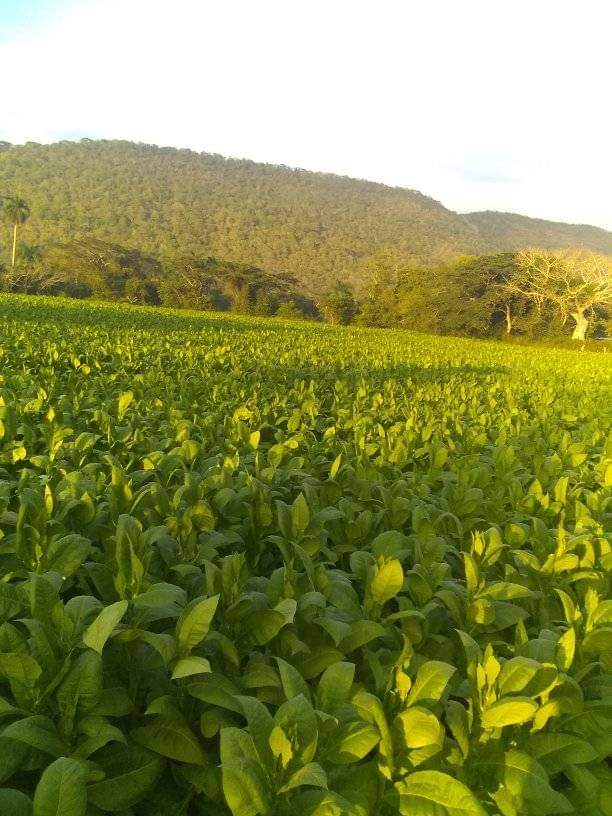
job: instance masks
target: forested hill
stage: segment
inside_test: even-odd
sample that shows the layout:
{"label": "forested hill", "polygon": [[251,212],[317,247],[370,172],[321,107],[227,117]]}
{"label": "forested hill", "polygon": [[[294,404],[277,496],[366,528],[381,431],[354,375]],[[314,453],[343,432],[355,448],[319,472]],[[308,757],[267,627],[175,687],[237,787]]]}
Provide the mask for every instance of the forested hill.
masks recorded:
{"label": "forested hill", "polygon": [[0,149],[0,193],[19,194],[30,204],[32,215],[23,231],[23,241],[42,244],[91,237],[135,248],[162,257],[193,252],[257,266],[268,271],[294,274],[311,293],[321,292],[339,277],[358,286],[368,279],[378,257],[392,253],[400,263],[426,264],[449,260],[459,255],[515,248],[525,234],[525,243],[534,243],[532,236],[545,236],[537,243],[550,245],[581,244],[612,252],[612,234],[601,230],[538,222],[535,232],[499,214],[460,215],[416,191],[347,178],[175,149],[118,141],[85,141],[42,145],[32,143]]}
{"label": "forested hill", "polygon": [[607,254],[612,254],[612,232],[593,226],[571,224],[532,218],[512,213],[485,211],[466,214],[465,218],[477,229],[485,252],[510,251],[532,246],[548,249],[556,249],[567,246],[576,246],[583,247]]}

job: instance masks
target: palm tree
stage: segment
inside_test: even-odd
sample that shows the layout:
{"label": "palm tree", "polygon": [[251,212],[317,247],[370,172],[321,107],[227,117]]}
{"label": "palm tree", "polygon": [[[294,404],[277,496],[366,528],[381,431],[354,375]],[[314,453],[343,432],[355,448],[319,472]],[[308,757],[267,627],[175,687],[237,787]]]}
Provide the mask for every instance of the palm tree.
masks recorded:
{"label": "palm tree", "polygon": [[8,197],[4,199],[3,208],[5,217],[13,226],[12,267],[15,266],[18,227],[26,222],[30,214],[30,209],[27,203],[23,199],[16,197]]}

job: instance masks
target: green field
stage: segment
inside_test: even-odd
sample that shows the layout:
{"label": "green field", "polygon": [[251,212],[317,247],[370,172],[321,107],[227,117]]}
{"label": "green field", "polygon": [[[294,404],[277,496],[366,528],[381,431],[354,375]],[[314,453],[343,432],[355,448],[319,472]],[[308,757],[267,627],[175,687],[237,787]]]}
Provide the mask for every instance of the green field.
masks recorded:
{"label": "green field", "polygon": [[0,311],[0,813],[15,816],[196,816],[483,816],[608,815],[612,813],[612,774],[606,760],[612,748],[612,603],[609,599],[612,532],[612,355],[520,347],[451,338],[2,295]]}

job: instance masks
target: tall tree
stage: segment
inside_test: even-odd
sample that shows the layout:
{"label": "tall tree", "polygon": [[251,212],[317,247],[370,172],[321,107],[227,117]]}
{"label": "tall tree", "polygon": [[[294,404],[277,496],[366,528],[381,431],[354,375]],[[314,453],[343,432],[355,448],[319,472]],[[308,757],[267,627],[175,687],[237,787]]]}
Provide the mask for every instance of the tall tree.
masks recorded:
{"label": "tall tree", "polygon": [[13,237],[11,266],[14,267],[16,259],[17,239],[18,227],[26,222],[30,215],[30,209],[26,201],[18,197],[10,197],[4,198],[3,205],[3,209],[6,220],[13,226]]}
{"label": "tall tree", "polygon": [[551,252],[535,249],[519,251],[516,256],[516,273],[506,284],[506,291],[531,299],[538,308],[547,303],[551,304],[565,322],[569,316],[574,322],[572,339],[581,341],[585,339],[590,319],[598,309],[609,310],[612,306],[612,258],[601,254],[575,249],[565,251]]}
{"label": "tall tree", "polygon": [[443,293],[446,303],[446,320],[451,331],[460,331],[479,336],[496,335],[501,331],[508,336],[512,333],[514,317],[524,312],[524,304],[518,296],[508,291],[507,284],[515,272],[515,262],[512,254],[503,254],[462,258],[451,265],[443,279]]}
{"label": "tall tree", "polygon": [[396,252],[389,251],[383,251],[369,260],[363,267],[370,272],[369,283],[361,300],[358,321],[361,325],[380,327],[393,327],[397,322],[396,306],[398,296],[397,289],[400,276],[405,270],[405,264]]}
{"label": "tall tree", "polygon": [[331,323],[347,325],[351,323],[357,314],[358,306],[352,286],[344,282],[339,281],[335,285],[327,294],[321,305],[322,311],[327,321]]}

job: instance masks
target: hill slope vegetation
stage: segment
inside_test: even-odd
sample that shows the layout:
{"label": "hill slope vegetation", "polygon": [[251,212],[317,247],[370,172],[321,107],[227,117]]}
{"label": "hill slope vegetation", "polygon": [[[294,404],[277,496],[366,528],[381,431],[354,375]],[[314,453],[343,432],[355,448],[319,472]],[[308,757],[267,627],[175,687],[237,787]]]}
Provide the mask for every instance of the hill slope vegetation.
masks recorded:
{"label": "hill slope vegetation", "polygon": [[510,251],[532,246],[548,249],[556,249],[569,246],[580,247],[607,254],[612,254],[612,233],[598,227],[555,222],[523,216],[519,214],[489,211],[469,213],[465,217],[478,231],[485,252]]}
{"label": "hill slope vegetation", "polygon": [[401,265],[443,263],[461,255],[514,249],[523,239],[547,246],[577,244],[612,253],[612,234],[589,227],[573,227],[494,213],[458,214],[418,192],[359,180],[195,152],[120,141],[86,141],[6,146],[0,152],[0,191],[24,196],[33,211],[24,233],[25,241],[43,244],[86,238],[112,242],[166,259],[190,253],[254,265],[269,272],[294,275],[311,294],[320,293],[340,278],[361,288],[381,256],[394,255]]}

